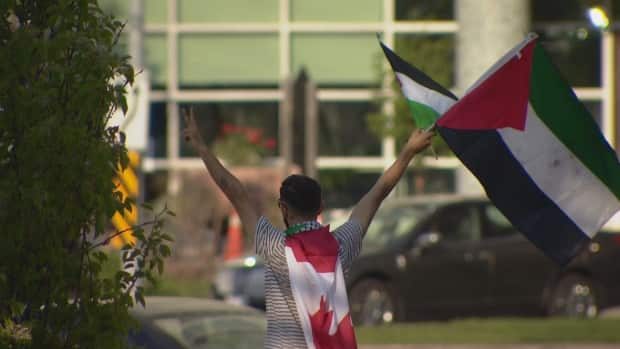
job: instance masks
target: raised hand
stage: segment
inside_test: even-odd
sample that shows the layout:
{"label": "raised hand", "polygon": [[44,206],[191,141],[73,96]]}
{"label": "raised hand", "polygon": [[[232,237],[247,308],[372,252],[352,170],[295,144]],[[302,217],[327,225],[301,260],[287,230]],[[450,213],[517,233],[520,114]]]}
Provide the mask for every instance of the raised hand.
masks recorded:
{"label": "raised hand", "polygon": [[405,146],[407,148],[411,150],[415,154],[419,153],[428,147],[431,143],[431,139],[435,134],[435,132],[431,130],[430,131],[426,131],[419,129],[417,129],[412,132]]}
{"label": "raised hand", "polygon": [[196,122],[194,113],[193,108],[190,107],[189,110],[185,108],[182,109],[182,112],[185,123],[185,127],[182,132],[185,140],[191,144],[193,148],[197,149],[199,147],[203,144],[202,136],[201,135]]}

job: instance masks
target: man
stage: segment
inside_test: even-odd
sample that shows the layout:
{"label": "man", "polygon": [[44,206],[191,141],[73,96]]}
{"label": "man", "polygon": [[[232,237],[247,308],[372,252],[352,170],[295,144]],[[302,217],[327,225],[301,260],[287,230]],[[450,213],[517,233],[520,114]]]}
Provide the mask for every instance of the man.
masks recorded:
{"label": "man", "polygon": [[186,127],[182,133],[202,159],[215,182],[223,191],[237,211],[246,234],[251,234],[255,228],[256,253],[265,260],[265,287],[268,329],[264,348],[356,348],[356,343],[350,318],[343,276],[361,250],[362,239],[378,208],[402,176],[413,157],[431,144],[432,131],[414,131],[394,162],[355,206],[348,221],[333,232],[329,232],[329,227],[323,227],[316,221],[323,207],[321,188],[317,182],[307,176],[293,175],[285,179],[281,185],[278,205],[287,228],[284,232],[277,229],[251,205],[246,192],[241,182],[223,166],[204,143],[197,127],[192,109],[188,113],[184,111]]}

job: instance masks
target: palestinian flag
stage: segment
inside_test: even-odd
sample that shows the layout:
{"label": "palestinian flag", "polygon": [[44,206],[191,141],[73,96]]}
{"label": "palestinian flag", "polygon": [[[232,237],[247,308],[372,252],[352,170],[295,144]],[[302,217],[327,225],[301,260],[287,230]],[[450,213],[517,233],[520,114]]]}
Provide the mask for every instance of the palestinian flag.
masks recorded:
{"label": "palestinian flag", "polygon": [[417,127],[422,129],[426,129],[433,125],[437,118],[452,106],[456,102],[458,98],[448,90],[433,80],[424,73],[402,59],[381,42],[379,42],[393,70],[400,85],[402,92],[408,103]]}
{"label": "palestinian flag", "polygon": [[480,181],[488,196],[515,226],[550,257],[561,265],[567,264],[620,207],[620,163],[615,152],[605,140],[593,118],[561,76],[533,35],[512,50],[489,71],[465,96],[437,121],[438,130],[452,150]]}
{"label": "palestinian flag", "polygon": [[329,230],[329,225],[318,229],[300,232],[286,237],[285,244],[285,252],[287,261],[292,292],[294,297],[308,349],[352,349],[357,347],[352,321],[349,312],[349,307],[342,267],[338,255],[339,244]]}

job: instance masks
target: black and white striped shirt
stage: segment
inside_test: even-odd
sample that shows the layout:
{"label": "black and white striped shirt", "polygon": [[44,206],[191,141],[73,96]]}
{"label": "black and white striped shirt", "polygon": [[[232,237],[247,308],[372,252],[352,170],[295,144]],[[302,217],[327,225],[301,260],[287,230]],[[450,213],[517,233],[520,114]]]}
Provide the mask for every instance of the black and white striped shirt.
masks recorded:
{"label": "black and white striped shirt", "polygon": [[[265,262],[265,288],[267,323],[267,333],[263,347],[271,349],[307,349],[303,331],[301,327],[296,305],[291,289],[288,268],[285,253],[285,234],[273,226],[266,217],[261,217],[257,223],[255,244],[256,252]],[[363,235],[362,227],[357,221],[350,219],[332,232],[339,245],[339,256],[345,276],[353,261],[360,253]]]}

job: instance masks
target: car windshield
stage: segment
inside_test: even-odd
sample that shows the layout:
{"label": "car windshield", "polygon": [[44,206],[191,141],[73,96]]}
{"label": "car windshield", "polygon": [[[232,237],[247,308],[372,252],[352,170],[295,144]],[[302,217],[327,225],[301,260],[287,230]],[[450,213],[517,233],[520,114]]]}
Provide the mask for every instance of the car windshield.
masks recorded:
{"label": "car windshield", "polygon": [[387,207],[380,209],[369,227],[364,242],[364,252],[370,252],[399,244],[412,230],[431,210],[433,206],[419,204],[417,205],[397,206]]}
{"label": "car windshield", "polygon": [[154,325],[164,332],[176,339],[184,348],[235,349],[243,349],[258,348],[263,346],[265,331],[265,320],[261,317],[250,315],[222,315],[219,316],[164,317],[154,320]]}

